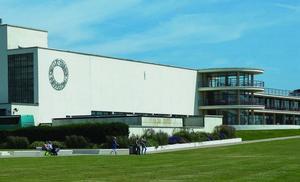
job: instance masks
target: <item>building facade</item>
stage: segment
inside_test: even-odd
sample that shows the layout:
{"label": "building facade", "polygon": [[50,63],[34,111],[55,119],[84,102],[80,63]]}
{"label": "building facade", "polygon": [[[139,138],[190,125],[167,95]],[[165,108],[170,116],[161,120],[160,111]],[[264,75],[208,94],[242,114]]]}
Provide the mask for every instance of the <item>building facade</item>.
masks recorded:
{"label": "building facade", "polygon": [[145,116],[189,117],[203,115],[223,115],[224,124],[236,125],[269,124],[286,124],[295,125],[299,124],[300,106],[300,96],[291,92],[286,95],[277,95],[266,90],[263,82],[255,80],[255,75],[264,73],[262,69],[244,68],[210,69],[190,69],[131,60],[54,49],[48,48],[48,35],[47,31],[2,24],[0,28],[0,115],[4,116],[21,115],[32,115],[36,125],[43,123],[50,123],[55,118],[65,118],[77,116],[121,115],[138,114]]}

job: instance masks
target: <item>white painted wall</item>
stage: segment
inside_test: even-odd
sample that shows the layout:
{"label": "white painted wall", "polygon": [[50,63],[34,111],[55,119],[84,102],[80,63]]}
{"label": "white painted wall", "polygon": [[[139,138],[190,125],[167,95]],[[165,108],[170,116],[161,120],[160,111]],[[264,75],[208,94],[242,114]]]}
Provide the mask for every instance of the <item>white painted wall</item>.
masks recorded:
{"label": "white painted wall", "polygon": [[[39,98],[39,109],[41,117],[38,122],[49,122],[52,118],[59,117],[64,117],[67,115],[77,115],[90,114],[91,110],[108,111],[138,112],[153,113],[193,115],[195,106],[196,78],[197,71],[170,67],[107,58],[45,49],[38,49],[38,62],[39,68],[38,72]],[[63,59],[67,64],[69,72],[69,79],[65,88],[61,91],[57,91],[50,86],[48,75],[49,67],[53,60],[58,58]]]}
{"label": "white painted wall", "polygon": [[7,29],[7,48],[10,49],[16,49],[19,47],[17,46],[26,47],[33,47],[35,46],[48,48],[48,33],[44,31],[41,31],[30,29],[19,27],[13,26],[9,26],[8,24]]}
{"label": "white painted wall", "polygon": [[[0,89],[0,103],[8,103],[8,71],[7,56],[9,49],[17,49],[17,53],[22,53],[22,49],[18,49],[18,48],[18,46],[25,47],[33,47],[37,46],[42,47],[48,47],[48,33],[44,31],[42,31],[31,29],[8,25],[0,25],[0,84],[1,82]],[[35,66],[37,66],[36,61],[36,56],[35,59]],[[37,96],[36,94],[35,96],[35,100],[37,100]],[[35,93],[37,94],[36,89],[35,87]],[[24,50],[25,52],[28,50]],[[37,83],[35,80],[35,84]]]}
{"label": "white painted wall", "polygon": [[207,115],[205,115],[204,118],[205,132],[213,133],[211,132],[213,132],[215,127],[218,126],[222,125],[223,121],[223,116]]}
{"label": "white painted wall", "polygon": [[183,127],[183,119],[181,118],[167,118],[151,117],[142,117],[142,126],[147,127]]}

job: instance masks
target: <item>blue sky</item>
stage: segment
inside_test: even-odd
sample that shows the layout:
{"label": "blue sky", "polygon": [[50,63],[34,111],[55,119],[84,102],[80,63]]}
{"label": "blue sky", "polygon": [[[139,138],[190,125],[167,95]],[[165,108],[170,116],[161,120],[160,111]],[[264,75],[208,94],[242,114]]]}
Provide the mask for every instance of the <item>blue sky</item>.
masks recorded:
{"label": "blue sky", "polygon": [[255,67],[264,69],[266,73],[258,78],[265,81],[267,87],[286,89],[295,89],[300,88],[300,0],[162,0],[76,0],[51,0],[47,1],[33,0],[22,1],[18,0],[0,0],[0,16],[5,23],[49,30],[49,47],[104,55],[178,66],[193,68],[228,67]]}

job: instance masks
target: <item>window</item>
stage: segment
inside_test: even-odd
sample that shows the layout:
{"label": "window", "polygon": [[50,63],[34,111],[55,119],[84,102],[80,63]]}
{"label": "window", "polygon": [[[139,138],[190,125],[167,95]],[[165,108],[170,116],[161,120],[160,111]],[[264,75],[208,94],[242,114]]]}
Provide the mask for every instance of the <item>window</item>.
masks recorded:
{"label": "window", "polygon": [[8,84],[9,102],[12,103],[12,102],[19,103],[34,103],[34,86],[33,59],[33,53],[28,53],[24,54],[8,55]]}

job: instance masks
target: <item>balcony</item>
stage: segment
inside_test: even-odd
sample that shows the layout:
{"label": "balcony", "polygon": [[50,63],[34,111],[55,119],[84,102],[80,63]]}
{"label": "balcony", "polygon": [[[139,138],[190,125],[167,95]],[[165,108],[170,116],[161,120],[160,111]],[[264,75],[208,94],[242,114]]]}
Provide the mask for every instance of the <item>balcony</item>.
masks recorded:
{"label": "balcony", "polygon": [[263,93],[267,95],[281,96],[288,97],[299,97],[300,99],[300,93],[296,91],[287,90],[275,89],[269,88],[265,88]]}
{"label": "balcony", "polygon": [[211,101],[207,101],[203,104],[206,106],[219,105],[264,105],[255,100],[254,101],[248,100],[240,100],[238,103],[238,100],[209,100]]}
{"label": "balcony", "polygon": [[250,81],[251,80],[244,81],[246,80],[238,80],[234,78],[231,78],[226,81],[222,79],[223,80],[218,79],[214,79],[210,80],[209,81],[207,84],[203,84],[202,87],[251,87],[260,88],[264,88],[264,83],[265,82],[256,80]]}
{"label": "balcony", "polygon": [[272,110],[276,110],[289,111],[293,111],[300,112],[300,107],[280,107],[270,106],[267,105],[266,104],[265,109]]}
{"label": "balcony", "polygon": [[204,104],[199,107],[199,109],[237,109],[247,109],[260,110],[265,108],[264,105],[255,100],[240,100],[240,101],[233,99],[225,100],[219,99],[221,100],[213,100],[205,101]]}

